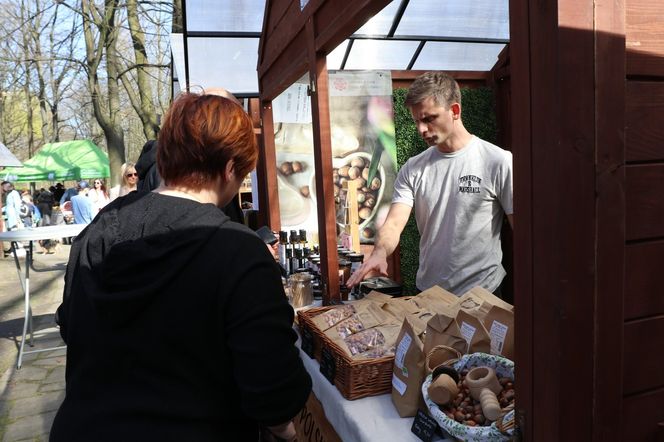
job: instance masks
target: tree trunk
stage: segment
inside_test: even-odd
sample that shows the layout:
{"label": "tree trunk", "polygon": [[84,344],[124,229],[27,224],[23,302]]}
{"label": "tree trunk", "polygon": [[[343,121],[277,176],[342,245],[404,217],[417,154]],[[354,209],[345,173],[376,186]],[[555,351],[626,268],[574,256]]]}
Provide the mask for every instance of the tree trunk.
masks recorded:
{"label": "tree trunk", "polygon": [[133,45],[136,68],[136,83],[138,87],[138,98],[128,77],[129,71],[128,70],[122,78],[123,84],[128,94],[132,104],[141,121],[143,126],[143,130],[147,140],[156,139],[159,129],[154,104],[152,100],[153,95],[150,80],[145,66],[148,64],[148,58],[145,46],[145,37],[139,21],[138,12],[137,0],[126,0],[128,23]]}
{"label": "tree trunk", "polygon": [[[86,47],[86,54],[88,82],[92,100],[94,115],[104,133],[107,144],[111,174],[111,186],[121,184],[121,178],[118,173],[125,160],[124,134],[118,116],[120,104],[117,71],[118,56],[116,48],[117,31],[115,27],[115,14],[120,0],[106,0],[102,17],[96,10],[92,0],[81,0],[83,19],[83,28]],[[104,50],[106,52],[107,100],[103,103],[98,71]],[[97,26],[99,33],[99,41],[95,42],[92,28],[93,24]]]}

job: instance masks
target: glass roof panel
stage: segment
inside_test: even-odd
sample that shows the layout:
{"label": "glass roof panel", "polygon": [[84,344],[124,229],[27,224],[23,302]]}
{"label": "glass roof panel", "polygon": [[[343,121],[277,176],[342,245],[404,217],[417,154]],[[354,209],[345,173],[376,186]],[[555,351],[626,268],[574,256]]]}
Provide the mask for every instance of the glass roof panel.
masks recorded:
{"label": "glass roof panel", "polygon": [[188,44],[190,86],[213,87],[223,87],[234,93],[241,94],[258,94],[257,65],[259,38],[204,38],[188,37]]}
{"label": "glass roof panel", "polygon": [[419,44],[417,41],[399,41],[377,40],[355,40],[344,69],[387,69],[402,70],[407,68],[410,61]]}
{"label": "glass roof panel", "polygon": [[185,59],[183,38],[183,34],[177,33],[171,33],[171,46],[172,60],[174,68],[173,77],[179,81],[183,84],[186,84]]}
{"label": "glass roof panel", "polygon": [[499,38],[504,39],[509,38],[509,0],[417,0],[409,3],[395,33],[395,37],[402,35],[427,35],[439,37]]}
{"label": "glass roof panel", "polygon": [[265,0],[186,0],[186,8],[187,32],[205,31],[212,32],[261,32],[265,5]]}
{"label": "glass roof panel", "polygon": [[394,0],[373,17],[359,29],[357,30],[355,34],[360,35],[376,35],[385,36],[388,34],[393,22],[396,13],[401,2],[401,0]]}
{"label": "glass roof panel", "polygon": [[348,40],[345,40],[330,53],[327,56],[327,70],[339,70],[348,45]]}
{"label": "glass roof panel", "polygon": [[434,42],[427,42],[423,48],[412,68],[415,70],[448,70],[471,71],[490,71],[497,61],[497,57],[505,46],[504,44],[472,43]]}

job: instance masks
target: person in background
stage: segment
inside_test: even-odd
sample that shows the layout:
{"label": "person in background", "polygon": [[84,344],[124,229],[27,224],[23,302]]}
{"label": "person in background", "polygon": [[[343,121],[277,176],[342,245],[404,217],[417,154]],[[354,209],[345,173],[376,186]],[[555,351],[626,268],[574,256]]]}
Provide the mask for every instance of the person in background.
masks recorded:
{"label": "person in background", "polygon": [[291,420],[303,409],[311,390],[311,380],[299,356],[293,324],[293,312],[285,296],[278,267],[259,236],[245,226],[231,221],[220,209],[236,196],[243,178],[256,164],[258,149],[250,118],[239,105],[218,95],[182,93],[171,105],[159,135],[157,162],[162,184],[152,192],[133,192],[108,204],[74,242],[67,268],[63,301],[57,313],[62,337],[67,344],[66,395],[56,415],[50,434],[50,441],[125,440],[129,435],[132,440],[258,441],[260,426],[281,439],[294,440],[295,432]]}
{"label": "person in background", "polygon": [[422,153],[409,159],[399,171],[391,206],[384,224],[379,231],[372,254],[347,282],[349,287],[355,286],[368,274],[376,272],[387,275],[387,258],[395,249],[413,208],[420,236],[420,253],[416,284],[419,291],[438,285],[459,296],[475,286],[480,286],[500,296],[500,285],[506,273],[501,263],[502,255],[500,236],[504,213],[512,226],[512,154],[469,133],[463,125],[460,88],[452,77],[442,72],[428,72],[418,77],[409,88],[405,103],[409,107],[419,133],[430,147]]}
{"label": "person in background", "polygon": [[63,193],[64,195],[65,189],[63,183],[57,183],[54,188],[49,188],[53,194],[54,200],[59,202],[62,197]]}
{"label": "person in background", "polygon": [[41,214],[41,220],[38,226],[47,226],[51,225],[51,218],[54,204],[56,200],[54,193],[50,190],[45,189],[41,189],[38,196],[36,201],[37,203],[36,205]]}
{"label": "person in background", "polygon": [[140,191],[150,191],[159,187],[161,179],[158,171],[156,159],[157,157],[157,140],[148,140],[144,145],[136,163],[136,170],[138,174],[138,180],[137,189]]}
{"label": "person in background", "polygon": [[27,227],[31,227],[36,226],[39,221],[41,217],[36,206],[33,203],[32,197],[29,191],[24,191],[21,195],[22,202],[20,212],[20,216],[24,226]]}
{"label": "person in background", "polygon": [[71,198],[73,216],[75,224],[89,224],[93,219],[96,214],[91,199],[87,196],[89,187],[88,182],[83,180],[78,183],[77,188],[78,194]]}
{"label": "person in background", "polygon": [[21,206],[21,196],[12,183],[8,181],[3,181],[1,184],[2,190],[5,196],[5,202],[3,206],[3,210],[5,215],[5,230],[10,231],[17,230],[23,227],[20,214]]}
{"label": "person in background", "polygon": [[110,189],[110,202],[133,191],[137,190],[138,175],[135,166],[134,162],[128,162],[123,164],[121,168],[122,184],[117,185]]}
{"label": "person in background", "polygon": [[89,190],[88,195],[93,205],[93,212],[95,215],[106,205],[111,201],[108,194],[106,188],[104,181],[100,178],[94,180],[92,188]]}
{"label": "person in background", "polygon": [[70,201],[72,197],[78,194],[78,190],[76,186],[75,186],[65,190],[59,200],[59,206],[62,207],[64,206],[65,202]]}

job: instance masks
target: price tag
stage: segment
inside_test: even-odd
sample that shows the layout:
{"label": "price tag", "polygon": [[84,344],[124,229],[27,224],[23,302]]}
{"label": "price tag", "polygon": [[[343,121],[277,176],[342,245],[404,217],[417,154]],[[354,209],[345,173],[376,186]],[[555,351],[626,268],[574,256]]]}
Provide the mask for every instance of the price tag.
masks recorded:
{"label": "price tag", "polygon": [[312,331],[306,326],[302,328],[301,339],[301,348],[310,358],[314,359],[314,345]]}
{"label": "price tag", "polygon": [[336,372],[336,362],[333,353],[327,347],[323,347],[321,351],[320,372],[327,378],[330,383],[334,385],[334,380]]}
{"label": "price tag", "polygon": [[430,442],[433,438],[435,432],[438,427],[437,422],[432,418],[427,415],[422,410],[418,410],[416,416],[414,420],[411,428],[411,432],[415,434],[419,439],[425,442]]}

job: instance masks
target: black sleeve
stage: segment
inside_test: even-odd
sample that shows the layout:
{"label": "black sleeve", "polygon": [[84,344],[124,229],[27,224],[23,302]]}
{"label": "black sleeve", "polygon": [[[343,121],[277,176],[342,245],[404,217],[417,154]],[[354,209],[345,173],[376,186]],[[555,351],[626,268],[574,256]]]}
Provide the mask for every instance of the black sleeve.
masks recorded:
{"label": "black sleeve", "polygon": [[285,296],[278,268],[274,260],[269,254],[266,247],[258,237],[252,236],[234,255],[233,260],[237,265],[232,290],[226,306],[225,321],[226,340],[232,356],[234,376],[241,395],[240,405],[244,413],[264,425],[274,425],[283,423],[293,418],[304,406],[311,390],[311,379],[304,367],[295,344],[297,336],[292,327],[294,313]]}

